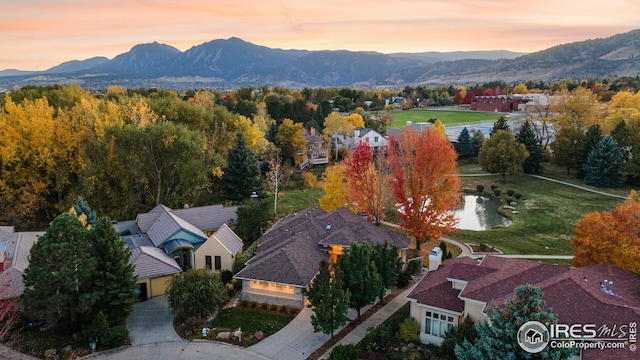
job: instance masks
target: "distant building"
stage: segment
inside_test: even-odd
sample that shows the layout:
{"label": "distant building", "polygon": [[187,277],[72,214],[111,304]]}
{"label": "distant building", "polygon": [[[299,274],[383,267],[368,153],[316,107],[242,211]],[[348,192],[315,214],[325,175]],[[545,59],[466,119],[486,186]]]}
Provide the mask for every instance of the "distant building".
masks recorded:
{"label": "distant building", "polygon": [[520,109],[524,110],[524,105],[531,100],[523,96],[513,95],[515,96],[500,95],[498,96],[478,96],[474,97],[470,107],[471,110],[490,112],[508,112],[521,111]]}

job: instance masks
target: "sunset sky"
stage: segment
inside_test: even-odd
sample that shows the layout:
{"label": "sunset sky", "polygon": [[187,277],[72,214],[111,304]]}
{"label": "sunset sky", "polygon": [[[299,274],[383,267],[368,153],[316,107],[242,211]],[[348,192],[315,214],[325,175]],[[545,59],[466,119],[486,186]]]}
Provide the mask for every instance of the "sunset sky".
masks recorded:
{"label": "sunset sky", "polygon": [[255,44],[284,49],[334,50],[338,49],[377,51],[381,53],[502,49],[523,52],[534,52],[564,43],[604,37],[640,28],[640,0],[492,0],[448,0],[444,1],[416,0],[383,1],[373,0],[296,0],[241,0],[237,1],[191,0],[0,0],[0,69],[44,70],[69,60],[81,60],[97,56],[112,58],[138,44],[156,41],[173,46],[182,51],[211,40],[237,37]]}

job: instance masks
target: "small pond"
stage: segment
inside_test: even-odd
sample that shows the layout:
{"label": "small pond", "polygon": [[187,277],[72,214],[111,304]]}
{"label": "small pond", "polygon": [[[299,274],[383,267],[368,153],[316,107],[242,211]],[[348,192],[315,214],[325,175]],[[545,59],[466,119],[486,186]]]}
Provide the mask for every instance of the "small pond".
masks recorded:
{"label": "small pond", "polygon": [[511,220],[503,216],[496,211],[501,204],[500,200],[490,197],[485,197],[474,195],[464,195],[461,204],[461,208],[453,211],[459,219],[459,224],[455,227],[462,230],[488,230],[498,226],[507,226],[511,224]]}

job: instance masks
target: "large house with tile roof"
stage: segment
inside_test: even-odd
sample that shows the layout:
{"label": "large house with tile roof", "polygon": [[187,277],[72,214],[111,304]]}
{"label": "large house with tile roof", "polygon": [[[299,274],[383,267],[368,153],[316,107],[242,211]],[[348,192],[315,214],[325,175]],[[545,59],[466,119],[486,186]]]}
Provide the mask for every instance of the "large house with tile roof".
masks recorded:
{"label": "large house with tile roof", "polygon": [[335,261],[342,251],[350,246],[351,241],[366,242],[373,245],[387,243],[397,246],[401,259],[406,262],[406,252],[410,244],[410,239],[402,234],[375,226],[362,217],[353,213],[344,207],[328,213],[316,206],[290,215],[279,221],[260,238],[255,256],[248,261],[245,268],[235,275],[236,279],[242,280],[242,300],[301,308],[306,304],[301,290],[308,286],[317,274],[321,260]]}
{"label": "large house with tile roof", "polygon": [[[640,277],[609,264],[583,267],[568,267],[534,261],[487,256],[480,262],[469,257],[461,257],[443,261],[439,267],[428,272],[415,286],[407,296],[411,303],[410,314],[420,325],[420,342],[440,344],[447,330],[458,325],[466,315],[476,322],[487,321],[486,309],[492,304],[502,305],[506,300],[514,297],[514,289],[518,286],[527,284],[539,287],[543,293],[543,299],[558,317],[558,324],[596,324],[598,328],[605,325],[610,329],[628,325],[633,321],[640,321]],[[620,351],[608,349],[607,351],[587,350],[580,355],[584,359],[621,359],[630,354],[629,350]]]}

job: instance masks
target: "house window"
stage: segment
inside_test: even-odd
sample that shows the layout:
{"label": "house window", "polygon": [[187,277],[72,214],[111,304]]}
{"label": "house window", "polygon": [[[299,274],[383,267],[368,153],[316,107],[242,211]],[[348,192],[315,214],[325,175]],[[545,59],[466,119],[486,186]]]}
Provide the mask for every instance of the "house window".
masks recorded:
{"label": "house window", "polygon": [[378,143],[377,142],[379,141],[379,137],[377,136],[374,137],[374,142]]}
{"label": "house window", "polygon": [[424,332],[430,335],[440,337],[444,337],[447,331],[454,327],[454,317],[434,312],[426,311],[425,324]]}
{"label": "house window", "polygon": [[215,269],[216,271],[220,271],[221,269],[221,257],[219,256],[215,256],[214,261],[215,259]]}
{"label": "house window", "polygon": [[208,270],[212,270],[212,257],[210,256],[205,256],[205,261],[206,269]]}

